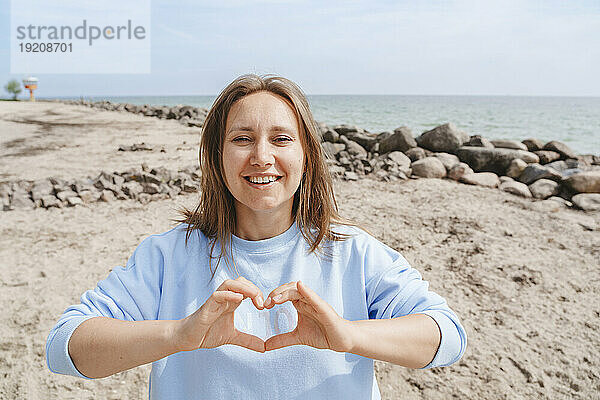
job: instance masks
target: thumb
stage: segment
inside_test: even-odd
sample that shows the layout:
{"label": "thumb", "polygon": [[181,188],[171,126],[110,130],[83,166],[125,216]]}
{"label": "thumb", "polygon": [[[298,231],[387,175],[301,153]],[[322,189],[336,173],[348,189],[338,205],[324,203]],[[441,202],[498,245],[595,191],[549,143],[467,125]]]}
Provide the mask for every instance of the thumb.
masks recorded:
{"label": "thumb", "polygon": [[299,340],[297,334],[297,330],[289,332],[270,337],[265,343],[265,351],[273,350],[293,345],[298,345],[303,344]]}

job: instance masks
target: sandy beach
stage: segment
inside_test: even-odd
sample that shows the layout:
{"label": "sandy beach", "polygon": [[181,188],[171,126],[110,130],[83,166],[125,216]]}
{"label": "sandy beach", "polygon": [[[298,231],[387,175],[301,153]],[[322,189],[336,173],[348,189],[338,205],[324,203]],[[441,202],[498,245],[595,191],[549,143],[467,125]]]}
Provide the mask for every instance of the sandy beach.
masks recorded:
{"label": "sandy beach", "polygon": [[[383,399],[600,399],[600,212],[585,212],[561,208],[552,211],[539,207],[535,201],[490,188],[467,185],[444,179],[414,179],[386,183],[366,178],[355,182],[335,181],[335,191],[341,214],[364,225],[377,238],[402,253],[458,315],[468,334],[468,347],[462,359],[450,367],[415,371],[377,360],[376,371]],[[49,372],[44,355],[47,335],[65,309],[110,272],[113,267],[124,265],[132,252],[144,237],[170,229],[178,206],[194,207],[198,194],[190,193],[144,205],[134,200],[119,200],[68,207],[0,212],[0,300],[3,310],[0,328],[0,399],[97,399],[148,398],[149,364],[102,379],[88,381]],[[102,171],[122,171],[145,163],[151,167],[183,168],[197,163],[200,128],[184,126],[176,121],[57,103],[0,102],[0,182],[56,177],[65,179],[95,177]],[[118,151],[119,146],[143,142],[153,147],[153,151]]]}

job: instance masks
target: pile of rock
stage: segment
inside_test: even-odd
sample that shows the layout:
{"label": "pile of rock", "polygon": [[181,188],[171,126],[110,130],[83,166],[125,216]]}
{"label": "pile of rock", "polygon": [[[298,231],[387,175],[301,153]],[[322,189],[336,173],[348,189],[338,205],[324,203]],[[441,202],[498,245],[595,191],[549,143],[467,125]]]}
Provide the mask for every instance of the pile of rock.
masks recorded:
{"label": "pile of rock", "polygon": [[35,181],[21,181],[0,183],[0,204],[4,211],[22,209],[44,208],[73,206],[100,201],[109,202],[115,200],[133,199],[145,204],[154,200],[173,198],[183,192],[197,192],[199,188],[200,170],[193,166],[174,171],[163,167],[150,169],[146,164],[142,164],[141,168],[133,168],[120,173],[101,172],[97,177],[70,181],[58,178],[51,178]]}
{"label": "pile of rock", "polygon": [[137,105],[129,103],[115,103],[108,101],[99,101],[97,102],[81,99],[79,100],[60,100],[60,102],[67,104],[80,105],[110,111],[114,111],[129,112],[150,117],[154,117],[162,119],[174,119],[187,126],[198,127],[202,127],[208,111],[207,109],[184,105],[169,106]]}
{"label": "pile of rock", "polygon": [[[323,149],[329,157],[327,161],[331,172],[337,177],[348,180],[356,180],[365,176],[384,181],[394,181],[412,178],[445,178],[468,184],[497,188],[515,195],[539,200],[557,202],[562,205],[589,211],[600,210],[600,155],[578,155],[563,143],[556,141],[545,143],[537,139],[528,139],[521,142],[512,140],[489,140],[479,135],[471,136],[457,128],[451,123],[444,124],[415,137],[408,127],[402,126],[391,132],[371,133],[356,126],[346,125],[329,126],[320,122]],[[201,127],[207,114],[206,109],[180,105],[174,107],[113,103],[108,101],[94,102],[83,100],[61,102],[107,110],[132,112],[164,119],[176,119],[185,125]],[[168,182],[160,181],[167,186],[159,192],[166,195]],[[32,197],[31,201],[39,205],[41,199]],[[116,197],[120,195],[109,189]],[[5,188],[0,194],[4,198]]]}
{"label": "pile of rock", "polygon": [[423,133],[415,138],[409,128],[403,126],[391,132],[373,134],[355,126],[341,125],[331,127],[320,123],[324,150],[336,163],[331,165],[331,171],[350,180],[356,180],[361,176],[370,175],[380,180],[389,181],[412,178],[448,178],[464,183],[496,188],[520,196],[544,200],[556,201],[567,206],[574,205],[583,210],[600,210],[600,155],[576,155],[566,144],[556,141],[544,143],[537,139],[527,139],[522,142],[510,140],[489,140],[478,135],[470,136],[449,123]]}

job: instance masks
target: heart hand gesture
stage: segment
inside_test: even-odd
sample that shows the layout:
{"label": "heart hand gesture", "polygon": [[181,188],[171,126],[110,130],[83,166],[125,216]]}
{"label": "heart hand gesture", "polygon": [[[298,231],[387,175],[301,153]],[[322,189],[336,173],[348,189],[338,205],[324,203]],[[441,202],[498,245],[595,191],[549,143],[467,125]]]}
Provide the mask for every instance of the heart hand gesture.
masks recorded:
{"label": "heart hand gesture", "polygon": [[234,325],[234,312],[245,298],[251,298],[256,308],[260,310],[264,309],[263,304],[262,293],[258,287],[243,277],[239,277],[235,280],[226,279],[200,308],[186,318],[179,320],[174,335],[179,351],[189,351],[201,348],[212,348],[227,344],[238,345],[264,354],[265,349],[263,340],[259,337],[238,331]]}
{"label": "heart hand gesture", "polygon": [[271,292],[265,302],[265,308],[270,309],[276,305],[291,300],[298,313],[298,320],[297,327],[292,331],[271,337],[265,343],[265,350],[267,351],[293,345],[305,345],[321,349],[329,349],[340,352],[349,352],[352,347],[351,331],[352,332],[351,322],[339,316],[331,306],[317,295],[314,291],[300,281],[283,284]]}

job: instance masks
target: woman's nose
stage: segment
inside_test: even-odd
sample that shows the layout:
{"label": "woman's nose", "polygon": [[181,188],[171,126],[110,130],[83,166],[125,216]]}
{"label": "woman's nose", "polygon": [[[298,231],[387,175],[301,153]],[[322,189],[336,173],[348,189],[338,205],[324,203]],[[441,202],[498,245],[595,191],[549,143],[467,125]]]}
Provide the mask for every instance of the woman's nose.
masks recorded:
{"label": "woman's nose", "polygon": [[251,163],[255,165],[273,164],[274,160],[273,152],[272,147],[267,140],[257,140],[253,148],[251,156]]}

